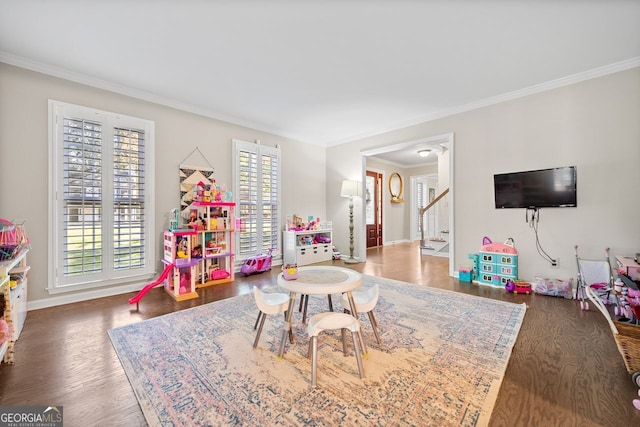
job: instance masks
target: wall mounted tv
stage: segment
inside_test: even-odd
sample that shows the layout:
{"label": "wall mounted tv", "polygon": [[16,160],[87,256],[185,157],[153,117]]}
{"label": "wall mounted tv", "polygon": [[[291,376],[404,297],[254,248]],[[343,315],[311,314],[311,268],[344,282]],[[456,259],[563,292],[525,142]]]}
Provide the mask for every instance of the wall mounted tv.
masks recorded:
{"label": "wall mounted tv", "polygon": [[532,208],[555,207],[577,207],[577,178],[575,166],[509,173],[494,174],[495,208]]}

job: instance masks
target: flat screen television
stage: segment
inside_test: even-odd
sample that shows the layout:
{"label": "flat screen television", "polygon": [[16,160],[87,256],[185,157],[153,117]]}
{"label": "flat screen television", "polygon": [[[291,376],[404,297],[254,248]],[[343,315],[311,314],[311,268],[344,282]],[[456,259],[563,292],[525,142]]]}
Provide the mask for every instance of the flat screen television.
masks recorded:
{"label": "flat screen television", "polygon": [[494,175],[495,208],[508,208],[577,207],[577,175],[575,166],[569,166],[547,169],[498,174]]}

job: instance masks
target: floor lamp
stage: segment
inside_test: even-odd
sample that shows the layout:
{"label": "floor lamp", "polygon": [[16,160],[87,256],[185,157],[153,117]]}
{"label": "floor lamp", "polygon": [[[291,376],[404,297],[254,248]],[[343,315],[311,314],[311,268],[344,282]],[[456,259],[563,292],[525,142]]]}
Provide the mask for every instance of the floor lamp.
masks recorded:
{"label": "floor lamp", "polygon": [[345,180],[342,182],[341,195],[343,197],[349,197],[349,236],[350,240],[349,253],[349,258],[343,261],[348,264],[359,263],[353,256],[354,252],[354,234],[353,232],[354,228],[353,217],[354,197],[359,196],[358,188],[359,184],[357,181]]}

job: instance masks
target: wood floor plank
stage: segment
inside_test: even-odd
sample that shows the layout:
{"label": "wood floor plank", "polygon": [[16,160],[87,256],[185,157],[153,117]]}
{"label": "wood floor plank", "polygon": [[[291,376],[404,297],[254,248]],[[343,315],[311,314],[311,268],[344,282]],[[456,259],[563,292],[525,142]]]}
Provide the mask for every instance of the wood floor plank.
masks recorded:
{"label": "wood floor plank", "polygon": [[[640,426],[640,412],[633,408],[631,401],[637,394],[637,388],[632,384],[609,328],[603,316],[594,310],[583,312],[575,301],[537,295],[513,295],[501,289],[460,282],[448,276],[448,259],[420,256],[416,243],[392,245],[368,250],[366,263],[346,265],[341,261],[321,263],[327,265],[342,265],[364,273],[489,298],[528,304],[525,319],[512,353],[490,422],[490,426]],[[139,311],[126,303],[132,294],[115,296],[29,312],[23,332],[15,347],[16,365],[0,364],[0,405],[60,405],[64,406],[65,426],[136,426],[146,424],[133,392],[107,335],[109,329],[234,296],[251,292],[253,285],[261,288],[273,286],[278,269],[270,272],[245,277],[239,274],[233,283],[199,289],[199,298],[177,303],[161,289],[151,290],[141,301]]]}

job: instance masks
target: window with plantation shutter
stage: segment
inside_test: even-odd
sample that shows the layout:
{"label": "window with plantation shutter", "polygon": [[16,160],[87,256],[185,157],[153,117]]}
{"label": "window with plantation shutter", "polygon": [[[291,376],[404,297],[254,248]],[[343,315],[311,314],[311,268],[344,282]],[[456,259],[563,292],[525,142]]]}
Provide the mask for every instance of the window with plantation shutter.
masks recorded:
{"label": "window with plantation shutter", "polygon": [[48,287],[52,293],[98,286],[123,284],[148,278],[154,272],[153,203],[152,177],[153,173],[153,122],[50,100],[49,106],[51,135],[50,152],[51,198],[50,208],[51,224],[50,268],[53,281]]}
{"label": "window with plantation shutter", "polygon": [[242,260],[273,248],[275,254],[280,251],[280,153],[280,149],[242,141],[234,140],[234,192],[236,196],[237,216],[240,220],[240,229],[236,231],[237,240],[236,251],[237,259]]}

